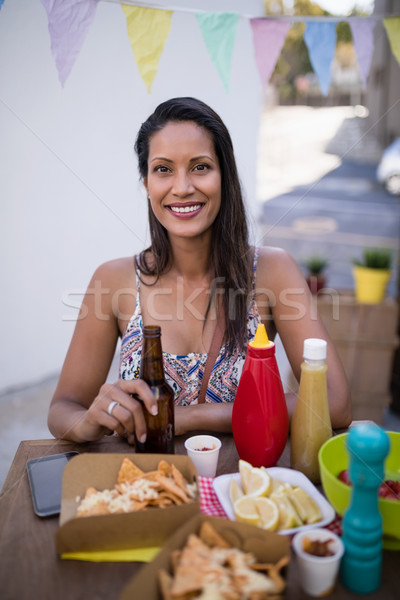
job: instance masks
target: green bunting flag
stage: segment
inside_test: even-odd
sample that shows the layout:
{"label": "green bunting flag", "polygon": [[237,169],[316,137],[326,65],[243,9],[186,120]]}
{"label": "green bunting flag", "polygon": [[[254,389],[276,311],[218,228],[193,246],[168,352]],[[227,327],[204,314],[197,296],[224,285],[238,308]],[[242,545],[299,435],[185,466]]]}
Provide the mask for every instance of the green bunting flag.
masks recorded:
{"label": "green bunting flag", "polygon": [[222,80],[225,88],[228,92],[231,69],[232,56],[238,21],[238,13],[196,13],[196,17],[210,57],[213,63],[217,69]]}

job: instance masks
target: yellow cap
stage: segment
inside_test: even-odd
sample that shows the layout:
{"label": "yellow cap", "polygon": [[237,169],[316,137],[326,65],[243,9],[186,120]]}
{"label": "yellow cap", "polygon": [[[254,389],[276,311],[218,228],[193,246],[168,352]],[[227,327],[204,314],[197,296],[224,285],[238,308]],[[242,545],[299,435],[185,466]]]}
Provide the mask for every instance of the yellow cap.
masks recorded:
{"label": "yellow cap", "polygon": [[272,345],[274,343],[269,341],[267,333],[264,324],[259,324],[261,325],[258,325],[254,339],[249,344],[251,347],[256,348],[264,348]]}

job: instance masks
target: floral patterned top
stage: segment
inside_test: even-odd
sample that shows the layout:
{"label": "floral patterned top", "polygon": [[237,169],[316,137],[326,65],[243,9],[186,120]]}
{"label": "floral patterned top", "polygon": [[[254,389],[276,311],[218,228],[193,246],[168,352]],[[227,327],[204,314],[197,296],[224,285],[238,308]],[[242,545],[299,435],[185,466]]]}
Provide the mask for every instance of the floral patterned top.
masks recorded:
{"label": "floral patterned top", "polygon": [[[175,404],[184,406],[197,403],[198,396],[207,358],[207,353],[190,353],[186,355],[177,355],[163,352],[165,378],[174,391],[175,395]],[[241,374],[246,354],[236,347],[233,352],[229,352],[223,344],[211,373],[205,398],[205,402],[233,402]],[[140,286],[139,270],[136,270],[137,291],[135,311],[129,322],[122,339],[120,358],[120,378],[127,380],[139,378],[140,362],[143,337],[142,329],[143,325],[139,294]],[[252,299],[249,306],[247,320],[248,341],[254,338],[257,327],[261,322],[260,316],[254,299]],[[257,247],[254,252],[253,271],[253,291],[255,286],[255,275],[257,266],[258,252]]]}

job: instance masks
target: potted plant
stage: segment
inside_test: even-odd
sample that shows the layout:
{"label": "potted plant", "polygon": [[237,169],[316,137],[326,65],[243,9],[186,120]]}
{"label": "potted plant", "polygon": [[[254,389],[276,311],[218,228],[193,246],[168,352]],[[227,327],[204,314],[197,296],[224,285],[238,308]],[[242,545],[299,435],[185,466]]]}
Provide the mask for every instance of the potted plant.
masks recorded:
{"label": "potted plant", "polygon": [[306,276],[306,280],[309,287],[312,293],[315,294],[325,287],[326,281],[326,276],[324,272],[328,265],[328,260],[324,257],[316,254],[309,257],[304,260],[303,264],[307,271]]}
{"label": "potted plant", "polygon": [[393,256],[390,250],[385,248],[364,248],[362,259],[353,259],[353,273],[355,284],[355,295],[358,302],[366,304],[376,304],[381,302],[385,296],[387,284],[390,279]]}

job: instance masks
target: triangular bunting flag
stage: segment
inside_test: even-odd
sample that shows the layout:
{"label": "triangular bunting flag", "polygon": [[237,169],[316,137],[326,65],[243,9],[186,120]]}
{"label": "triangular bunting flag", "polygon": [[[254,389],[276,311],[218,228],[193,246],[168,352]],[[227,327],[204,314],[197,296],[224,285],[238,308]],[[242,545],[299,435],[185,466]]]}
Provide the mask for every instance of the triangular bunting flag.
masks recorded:
{"label": "triangular bunting flag", "polygon": [[197,13],[196,17],[207,48],[208,52],[213,63],[217,69],[226,89],[228,92],[233,49],[236,33],[238,18],[238,13]]}
{"label": "triangular bunting flag", "polygon": [[157,72],[160,58],[170,31],[173,11],[162,10],[124,5],[121,6],[126,16],[128,36],[140,74],[146,86],[149,94],[151,91],[151,87]]}
{"label": "triangular bunting flag", "polygon": [[331,64],[335,53],[336,45],[336,22],[307,22],[304,34],[304,40],[307,46],[309,53],[310,61],[317,76],[321,90],[324,96],[327,96],[329,90],[331,78]]}
{"label": "triangular bunting flag", "polygon": [[383,19],[383,23],[386,30],[387,34],[390,44],[392,52],[400,65],[400,17],[394,17],[392,18],[387,18]]}
{"label": "triangular bunting flag", "polygon": [[366,19],[367,20],[350,22],[351,29],[353,37],[353,42],[362,79],[363,86],[365,89],[367,78],[369,73],[373,52],[374,45],[373,38],[373,32],[375,25],[375,21]]}
{"label": "triangular bunting flag", "polygon": [[255,18],[250,20],[253,36],[254,49],[256,62],[263,86],[265,87],[268,83],[280,54],[286,36],[291,26],[291,22],[268,20],[259,18]]}
{"label": "triangular bunting flag", "polygon": [[41,0],[48,16],[48,25],[51,41],[51,49],[58,71],[60,81],[63,87],[66,80],[70,73],[76,59],[83,44],[89,28],[92,23],[94,18],[98,0]]}

